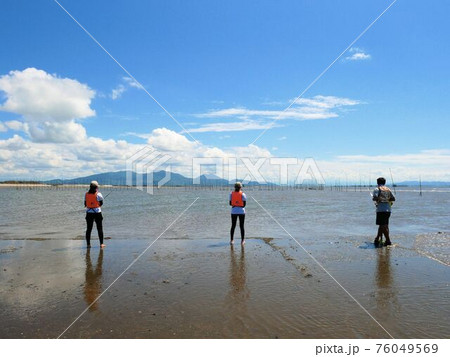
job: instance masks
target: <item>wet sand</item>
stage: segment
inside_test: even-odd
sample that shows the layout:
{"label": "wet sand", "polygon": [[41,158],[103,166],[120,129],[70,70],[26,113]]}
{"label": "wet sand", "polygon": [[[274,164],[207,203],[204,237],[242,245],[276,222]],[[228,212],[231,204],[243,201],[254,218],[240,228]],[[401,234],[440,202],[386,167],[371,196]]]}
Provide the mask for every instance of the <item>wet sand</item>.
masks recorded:
{"label": "wet sand", "polygon": [[[161,238],[107,291],[91,306],[94,301],[152,241],[114,238],[106,241],[107,247],[101,251],[93,236],[93,249],[86,249],[82,240],[33,239],[0,240],[0,338],[56,338],[89,306],[88,311],[78,319],[62,337],[67,338],[389,338],[388,334],[354,301],[290,238],[269,237],[249,238],[243,249],[237,239],[234,247],[229,246],[226,239]],[[432,259],[419,249],[402,245],[402,239],[395,247],[375,249],[367,237],[351,237],[342,240],[305,243],[305,247],[344,288],[395,338],[447,338],[450,332],[449,266],[440,260]]]}

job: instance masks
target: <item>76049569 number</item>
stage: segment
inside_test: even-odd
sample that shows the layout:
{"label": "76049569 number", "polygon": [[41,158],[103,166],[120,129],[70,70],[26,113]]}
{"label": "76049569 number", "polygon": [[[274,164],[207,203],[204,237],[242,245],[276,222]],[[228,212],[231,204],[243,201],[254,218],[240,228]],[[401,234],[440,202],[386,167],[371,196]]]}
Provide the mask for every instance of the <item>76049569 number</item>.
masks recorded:
{"label": "76049569 number", "polygon": [[417,353],[431,353],[433,354],[438,352],[438,344],[422,344],[418,343],[414,344],[412,343],[410,344],[377,344],[377,353],[406,353],[410,354]]}

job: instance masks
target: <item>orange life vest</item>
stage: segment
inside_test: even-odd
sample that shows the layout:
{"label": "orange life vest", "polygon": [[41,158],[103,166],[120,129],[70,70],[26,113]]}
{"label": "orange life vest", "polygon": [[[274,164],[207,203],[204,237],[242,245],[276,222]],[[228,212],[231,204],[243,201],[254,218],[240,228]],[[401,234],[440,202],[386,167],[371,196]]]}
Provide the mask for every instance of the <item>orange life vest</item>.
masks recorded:
{"label": "orange life vest", "polygon": [[85,196],[86,206],[86,207],[92,209],[101,207],[100,206],[100,204],[97,199],[97,193],[91,193],[87,192]]}
{"label": "orange life vest", "polygon": [[242,197],[242,193],[240,190],[239,192],[233,191],[231,197],[231,202],[233,207],[244,207],[244,205]]}

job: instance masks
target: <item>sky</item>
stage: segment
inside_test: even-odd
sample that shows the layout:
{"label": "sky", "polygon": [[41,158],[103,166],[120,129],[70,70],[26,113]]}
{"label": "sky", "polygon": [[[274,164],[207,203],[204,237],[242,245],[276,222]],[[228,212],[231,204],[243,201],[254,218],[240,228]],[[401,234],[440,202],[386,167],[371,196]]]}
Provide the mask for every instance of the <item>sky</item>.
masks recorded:
{"label": "sky", "polygon": [[[447,98],[450,91],[450,33],[446,24],[450,5],[447,1],[385,0],[202,1],[167,1],[7,0],[0,3],[0,179],[43,179],[79,177],[101,172],[125,170],[137,151],[144,150],[169,158],[161,168],[193,177],[193,159],[201,158],[205,170],[227,178],[251,176],[257,168],[266,180],[281,182],[283,177],[292,183],[302,172],[317,179],[318,172],[328,185],[339,181],[371,183],[379,175],[397,180],[433,180],[450,181],[450,102]],[[212,168],[209,161],[222,163],[224,169]]]}

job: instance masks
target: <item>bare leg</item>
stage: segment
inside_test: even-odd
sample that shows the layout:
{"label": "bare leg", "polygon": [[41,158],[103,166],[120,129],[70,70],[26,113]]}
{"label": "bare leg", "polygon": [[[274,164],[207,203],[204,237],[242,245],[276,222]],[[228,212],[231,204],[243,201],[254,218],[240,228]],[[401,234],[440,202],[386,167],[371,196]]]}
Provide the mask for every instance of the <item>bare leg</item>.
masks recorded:
{"label": "bare leg", "polygon": [[387,225],[383,225],[383,233],[385,237],[385,245],[391,245],[390,237],[389,232],[389,226]]}
{"label": "bare leg", "polygon": [[381,224],[380,226],[379,224],[378,229],[377,235],[374,241],[374,244],[377,245],[382,241],[382,236],[383,230]]}

